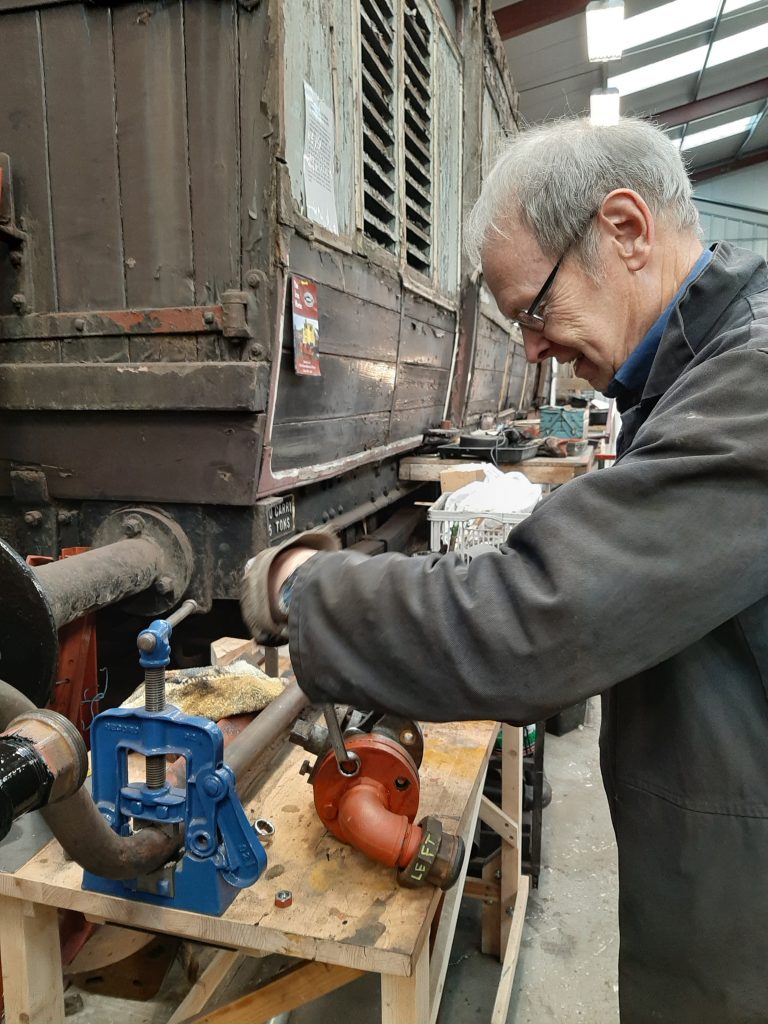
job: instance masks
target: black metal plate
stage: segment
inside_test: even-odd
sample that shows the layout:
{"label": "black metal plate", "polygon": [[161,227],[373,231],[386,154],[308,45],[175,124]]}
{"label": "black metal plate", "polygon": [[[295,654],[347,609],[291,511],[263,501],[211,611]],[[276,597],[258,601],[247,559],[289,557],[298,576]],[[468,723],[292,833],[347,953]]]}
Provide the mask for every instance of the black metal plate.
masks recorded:
{"label": "black metal plate", "polygon": [[0,677],[23,693],[39,707],[45,706],[50,699],[58,660],[58,633],[47,598],[33,570],[9,545],[0,539]]}

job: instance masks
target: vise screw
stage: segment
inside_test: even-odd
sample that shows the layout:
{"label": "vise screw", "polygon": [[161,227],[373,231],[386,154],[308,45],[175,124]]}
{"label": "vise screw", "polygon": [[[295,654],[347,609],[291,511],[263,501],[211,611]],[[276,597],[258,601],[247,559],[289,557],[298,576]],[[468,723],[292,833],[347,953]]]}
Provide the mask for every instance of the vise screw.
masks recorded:
{"label": "vise screw", "polygon": [[[222,915],[240,890],[254,883],[266,868],[267,856],[236,794],[234,773],[223,761],[223,736],[218,726],[204,717],[186,715],[165,700],[165,670],[170,661],[170,642],[173,626],[197,609],[195,601],[186,601],[172,616],[155,621],[138,635],[140,662],[145,671],[145,708],[109,708],[94,719],[91,729],[94,802],[113,830],[121,836],[145,827],[161,828],[179,836],[179,857],[152,874],[127,881],[114,881],[84,871],[83,889],[211,915]],[[128,754],[141,754],[146,760],[145,781],[128,780]],[[167,756],[184,758],[183,778],[177,768],[170,783],[166,776]]]}

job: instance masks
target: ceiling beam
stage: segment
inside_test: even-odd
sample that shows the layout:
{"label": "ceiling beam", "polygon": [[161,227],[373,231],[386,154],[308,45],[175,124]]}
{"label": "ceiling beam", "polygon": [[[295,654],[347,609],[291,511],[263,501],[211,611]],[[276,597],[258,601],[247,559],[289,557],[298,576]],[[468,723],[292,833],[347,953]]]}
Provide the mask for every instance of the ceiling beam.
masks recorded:
{"label": "ceiling beam", "polygon": [[654,119],[666,127],[672,127],[722,112],[723,111],[768,98],[768,78],[763,78],[752,83],[654,114]]}
{"label": "ceiling beam", "polygon": [[494,14],[501,39],[505,40],[551,24],[555,22],[585,12],[586,0],[554,0],[544,3],[539,0],[519,0],[519,2],[510,4],[495,10]]}
{"label": "ceiling beam", "polygon": [[768,162],[768,148],[763,148],[738,159],[732,159],[713,165],[693,169],[689,175],[693,184],[729,173],[751,166]]}

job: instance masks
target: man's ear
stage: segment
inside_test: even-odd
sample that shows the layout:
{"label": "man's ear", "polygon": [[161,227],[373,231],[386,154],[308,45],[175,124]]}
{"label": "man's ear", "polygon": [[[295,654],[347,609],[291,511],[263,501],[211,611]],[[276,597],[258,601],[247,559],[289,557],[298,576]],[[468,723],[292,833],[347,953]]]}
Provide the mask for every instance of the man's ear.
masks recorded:
{"label": "man's ear", "polygon": [[630,189],[616,189],[606,196],[597,215],[599,229],[614,247],[628,270],[635,272],[643,269],[648,262],[655,237],[654,219],[647,205],[640,195]]}

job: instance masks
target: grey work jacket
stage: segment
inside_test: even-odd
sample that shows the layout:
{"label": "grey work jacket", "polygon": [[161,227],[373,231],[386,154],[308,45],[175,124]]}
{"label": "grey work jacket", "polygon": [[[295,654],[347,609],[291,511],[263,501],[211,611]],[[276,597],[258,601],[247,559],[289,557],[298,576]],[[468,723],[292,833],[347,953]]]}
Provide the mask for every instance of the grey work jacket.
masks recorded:
{"label": "grey work jacket", "polygon": [[768,1019],[768,267],[758,256],[720,243],[709,266],[692,282],[669,320],[640,402],[625,413],[621,455],[612,469],[588,474],[559,489],[510,534],[505,547],[462,565],[454,555],[413,559],[393,554],[369,559],[350,553],[318,555],[298,573],[289,622],[291,655],[299,683],[314,701],[331,700],[390,710],[425,720],[494,719],[523,723],[541,719],[592,694],[606,693],[601,760],[618,843],[620,884],[620,1004],[623,1024],[765,1024]]}

